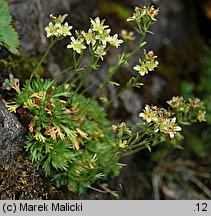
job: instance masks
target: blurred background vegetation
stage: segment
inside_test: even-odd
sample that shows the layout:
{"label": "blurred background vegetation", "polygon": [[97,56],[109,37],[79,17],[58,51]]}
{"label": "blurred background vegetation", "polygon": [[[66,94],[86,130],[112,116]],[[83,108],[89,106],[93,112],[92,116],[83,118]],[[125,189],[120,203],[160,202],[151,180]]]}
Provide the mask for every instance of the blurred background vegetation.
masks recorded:
{"label": "blurred background vegetation", "polygon": [[[143,151],[122,160],[129,165],[123,168],[119,178],[114,180],[108,181],[108,185],[96,185],[103,193],[90,190],[88,194],[81,197],[87,199],[110,199],[114,198],[125,199],[211,199],[211,193],[211,67],[211,0],[170,0],[104,0],[100,1],[94,0],[53,0],[49,6],[47,0],[19,1],[11,0],[11,10],[17,30],[21,39],[22,57],[10,58],[10,65],[0,61],[1,68],[6,72],[1,74],[1,81],[11,72],[17,76],[22,81],[30,75],[30,66],[36,63],[32,58],[38,58],[47,45],[43,30],[48,21],[48,16],[51,12],[56,15],[64,13],[70,14],[69,21],[80,30],[87,27],[89,17],[101,16],[112,28],[113,33],[120,33],[121,29],[131,30],[131,26],[124,21],[131,15],[134,5],[154,4],[161,9],[156,23],[153,27],[154,35],[147,38],[147,49],[153,49],[158,56],[159,66],[157,71],[144,78],[144,85],[140,90],[126,92],[124,96],[114,102],[108,112],[110,119],[114,120],[135,122],[145,103],[166,107],[166,100],[174,96],[180,95],[187,99],[197,97],[203,101],[207,111],[207,122],[199,125],[195,125],[184,131],[183,149],[171,149],[166,146],[155,147],[151,152]],[[49,77],[56,76],[60,70],[58,63],[64,68],[72,62],[68,57],[68,53],[64,53],[65,41],[56,46],[43,67]],[[89,83],[103,79],[107,62],[115,62],[114,53],[110,53],[103,65],[99,74],[90,78]],[[125,83],[127,78],[127,74],[133,72],[122,69],[114,81]],[[116,89],[110,85],[104,93],[108,96],[115,94]],[[130,63],[136,62],[141,53],[139,53]],[[6,50],[0,55],[7,56]],[[9,97],[4,92],[0,92],[5,97]],[[57,76],[59,83],[63,78]],[[87,94],[92,94],[94,87]],[[27,14],[28,20],[23,21]],[[30,33],[33,27],[34,35]]]}

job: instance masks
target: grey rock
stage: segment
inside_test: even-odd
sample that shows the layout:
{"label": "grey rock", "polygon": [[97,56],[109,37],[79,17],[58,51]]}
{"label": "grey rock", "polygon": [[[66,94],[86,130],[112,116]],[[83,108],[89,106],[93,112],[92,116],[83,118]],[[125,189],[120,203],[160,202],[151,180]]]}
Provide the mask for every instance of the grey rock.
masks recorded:
{"label": "grey rock", "polygon": [[151,95],[155,98],[160,98],[158,97],[162,94],[162,90],[167,86],[167,84],[164,80],[159,77],[154,75],[152,78],[152,86],[151,84],[150,89]]}
{"label": "grey rock", "polygon": [[[73,20],[75,26],[86,13],[89,16],[95,16],[95,5],[98,1],[94,0],[23,0],[10,0],[10,10],[14,20],[15,27],[19,34],[21,39],[21,49],[29,55],[35,55],[43,53],[46,49],[48,42],[47,38],[46,38],[44,29],[50,20],[49,18],[49,14],[55,14],[55,15],[67,13],[70,14],[69,20],[71,24]],[[145,0],[141,4],[154,4],[161,9],[157,20],[159,21],[151,28],[155,33],[156,37],[149,37],[149,44],[153,44],[151,48],[155,49],[163,44],[176,44],[180,43],[187,34],[187,22],[185,22],[185,14],[188,12],[185,7],[185,3],[180,0]],[[138,6],[140,5],[140,1],[136,0],[133,4]]]}
{"label": "grey rock", "polygon": [[155,5],[155,7],[160,9],[160,11],[157,17],[157,22],[153,25],[150,27],[152,32],[154,32],[154,36],[149,35],[147,38],[148,43],[150,46],[150,48],[147,44],[147,48],[156,49],[163,45],[167,45],[166,44],[175,46],[176,45],[183,43],[189,38],[188,31],[188,27],[189,21],[186,16],[188,12],[189,13],[190,13],[189,8],[186,7],[186,2],[181,0],[146,0],[141,2],[138,0],[134,1],[136,5],[151,5],[151,4]]}
{"label": "grey rock", "polygon": [[131,115],[130,119],[127,119],[127,122],[130,123],[140,122],[140,117],[138,117],[138,115],[141,111],[143,107],[143,101],[140,95],[134,91],[130,89],[129,89],[120,96],[124,104],[124,106],[127,112],[131,113]]}
{"label": "grey rock", "polygon": [[15,160],[18,155],[23,144],[23,128],[15,116],[6,109],[1,99],[0,100],[0,165],[5,165],[11,163]]}
{"label": "grey rock", "polygon": [[187,10],[185,7],[185,3],[179,0],[159,0],[155,1],[160,9],[160,12],[157,18],[157,22],[152,28],[155,34],[154,40],[154,44],[157,48],[163,44],[167,44],[176,45],[183,43],[184,43],[185,38],[186,40],[188,36],[187,27],[187,19],[185,19],[185,16],[187,12]]}
{"label": "grey rock", "polygon": [[52,1],[46,0],[11,0],[9,6],[10,6],[10,10],[14,20],[15,27],[20,36],[21,40],[21,50],[22,50],[29,55],[36,55],[44,52],[48,44],[48,41],[45,35],[44,28],[49,22],[49,15],[52,14],[65,13],[69,13],[70,7],[74,4],[78,2],[78,0],[50,0]]}

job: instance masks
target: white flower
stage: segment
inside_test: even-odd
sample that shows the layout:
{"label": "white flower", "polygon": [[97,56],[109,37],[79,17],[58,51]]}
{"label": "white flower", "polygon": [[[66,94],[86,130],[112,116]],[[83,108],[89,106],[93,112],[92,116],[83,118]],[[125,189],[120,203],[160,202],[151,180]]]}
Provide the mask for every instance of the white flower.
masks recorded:
{"label": "white flower", "polygon": [[119,144],[119,148],[125,148],[127,144],[127,140],[122,141],[121,139],[118,144]]}
{"label": "white flower", "polygon": [[89,45],[90,44],[94,45],[96,42],[95,38],[94,37],[93,32],[90,28],[87,33],[83,32],[82,33],[85,39],[87,44]]}
{"label": "white flower", "polygon": [[133,13],[133,16],[128,18],[127,21],[135,21],[142,18],[142,17],[146,15],[147,11],[146,12],[147,7],[145,6],[141,7],[142,8],[136,7],[135,9],[135,13]]}
{"label": "white flower", "polygon": [[137,71],[138,71],[141,76],[145,76],[143,75],[148,74],[149,71],[154,71],[154,70],[158,65],[159,64],[157,60],[156,62],[155,59],[158,57],[154,55],[153,51],[151,51],[147,53],[146,52],[145,50],[144,52],[144,60],[139,59],[140,65],[137,65],[132,68]]}
{"label": "white flower", "polygon": [[206,121],[206,111],[199,111],[198,116],[197,114],[197,119],[199,122]]}
{"label": "white flower", "polygon": [[112,125],[112,132],[116,133],[118,130],[118,126],[114,125]]}
{"label": "white flower", "polygon": [[128,20],[125,21],[131,22],[129,21],[134,21],[136,18],[137,20],[137,18],[136,14],[133,14],[133,16],[126,19]]}
{"label": "white flower", "polygon": [[67,45],[67,48],[70,49],[72,48],[73,50],[80,54],[83,49],[86,49],[86,46],[84,45],[82,40],[76,39],[73,37],[71,37],[71,41],[69,45]]}
{"label": "white flower", "polygon": [[198,108],[202,108],[203,106],[201,101],[199,100],[201,99],[195,98],[194,100],[190,99],[189,100],[190,107],[194,109]]}
{"label": "white flower", "polygon": [[67,16],[68,16],[68,14],[60,15],[57,17],[56,17],[52,14],[50,14],[50,17],[53,22],[56,23],[62,24]]}
{"label": "white flower", "polygon": [[135,7],[135,11],[137,15],[138,16],[142,17],[146,15],[147,11],[147,6],[143,6],[141,7]]}
{"label": "white flower", "polygon": [[154,70],[158,65],[159,64],[158,61],[148,61],[150,62],[146,62],[146,66],[149,71],[154,71]]}
{"label": "white flower", "polygon": [[98,40],[105,46],[108,41],[109,41],[110,35],[109,34],[111,30],[109,29],[105,29],[107,30],[104,30],[102,34],[98,34],[94,37]]}
{"label": "white flower", "polygon": [[173,108],[177,108],[181,106],[184,106],[185,102],[184,103],[184,98],[182,97],[177,96],[175,97],[174,97],[170,100],[166,102]]}
{"label": "white flower", "polygon": [[148,123],[152,122],[156,122],[158,119],[156,115],[156,112],[151,109],[149,105],[146,105],[145,108],[144,112],[140,113],[139,116],[140,117],[141,117]]}
{"label": "white flower", "polygon": [[158,15],[159,11],[159,9],[155,9],[153,5],[152,6],[147,8],[147,13],[149,17],[150,17],[152,21],[157,21],[155,17],[156,16]]}
{"label": "white flower", "polygon": [[47,38],[51,37],[52,36],[58,36],[59,34],[58,30],[58,26],[61,26],[59,24],[55,24],[55,26],[51,21],[47,27],[45,27],[45,30],[47,34]]}
{"label": "white flower", "polygon": [[96,32],[100,32],[98,33],[102,34],[104,30],[105,29],[109,27],[108,25],[104,25],[104,22],[105,20],[100,21],[100,19],[101,18],[97,17],[93,20],[91,17],[92,30]]}
{"label": "white flower", "polygon": [[160,132],[164,132],[164,129],[166,125],[165,123],[167,119],[161,118],[163,117],[158,117],[157,122],[156,120],[155,124],[154,128],[155,126],[155,131],[156,133],[160,131]]}
{"label": "white flower", "polygon": [[60,36],[64,36],[64,37],[68,35],[71,36],[72,35],[70,31],[73,27],[68,25],[67,21],[64,25],[60,25],[58,29],[58,32]]}
{"label": "white flower", "polygon": [[135,12],[132,17],[130,17],[126,20],[129,21],[136,21],[141,19],[145,17],[147,17],[151,19],[152,21],[156,21],[155,16],[157,16],[157,15],[159,11],[159,9],[154,9],[154,6],[142,6],[144,7],[139,7],[141,8],[137,7],[135,8]]}
{"label": "white flower", "polygon": [[119,39],[118,40],[118,35],[116,34],[113,36],[109,37],[109,40],[108,41],[111,45],[116,47],[117,49],[119,47],[122,42],[123,44],[123,40]]}
{"label": "white flower", "polygon": [[96,50],[94,52],[96,56],[101,58],[102,61],[103,59],[106,54],[107,54],[105,50],[106,47],[104,46],[98,46]]}
{"label": "white flower", "polygon": [[148,74],[148,69],[144,63],[141,64],[143,65],[137,65],[132,68],[137,71],[138,71],[138,72],[141,76],[145,76],[143,75]]}
{"label": "white flower", "polygon": [[167,119],[165,122],[165,126],[166,125],[163,130],[165,134],[166,132],[170,137],[171,139],[174,138],[174,137],[177,132],[182,130],[183,129],[174,122],[176,122],[176,118],[175,117],[171,119]]}
{"label": "white flower", "polygon": [[122,29],[121,32],[120,36],[125,40],[134,40],[135,39],[134,32],[130,31],[129,33],[127,30]]}

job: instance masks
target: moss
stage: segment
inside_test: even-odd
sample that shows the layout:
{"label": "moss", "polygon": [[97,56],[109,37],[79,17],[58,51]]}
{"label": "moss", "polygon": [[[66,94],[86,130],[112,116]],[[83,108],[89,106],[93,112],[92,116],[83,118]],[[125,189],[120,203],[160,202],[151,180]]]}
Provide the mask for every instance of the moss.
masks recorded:
{"label": "moss", "polygon": [[129,10],[127,6],[121,5],[112,1],[110,3],[109,1],[109,5],[107,2],[100,2],[98,6],[100,10],[101,11],[106,15],[114,15],[121,20],[126,20],[131,14],[130,8]]}
{"label": "moss", "polygon": [[19,199],[17,200],[26,199],[47,199],[51,198],[55,194],[55,190],[50,181],[48,178],[45,178],[44,173],[40,170],[35,169],[32,163],[23,156],[19,156],[18,160],[13,164],[6,166],[0,168],[0,198],[1,200],[10,199]]}
{"label": "moss", "polygon": [[[35,58],[24,56],[26,55],[18,56],[10,56],[10,55],[6,58],[8,59],[0,59],[0,71],[1,69],[0,78],[0,84],[2,84],[5,79],[8,78],[9,74],[13,74],[16,79],[17,77],[20,81],[20,83],[24,83],[25,80],[29,78],[33,70],[36,66],[37,65],[37,61]],[[16,93],[15,90],[7,91],[2,90],[2,88],[0,88],[0,96],[6,100],[8,100],[14,97]],[[40,74],[43,74],[44,69],[41,66],[40,69]]]}
{"label": "moss", "polygon": [[[23,82],[28,78],[30,77],[32,71],[36,66],[38,61],[34,58],[23,55],[21,56],[8,56],[8,59],[6,60],[1,59],[0,62],[0,66],[2,67],[4,76],[3,78],[7,77],[10,73],[12,73],[17,76]],[[44,73],[43,72],[43,68],[40,68],[40,74]]]}

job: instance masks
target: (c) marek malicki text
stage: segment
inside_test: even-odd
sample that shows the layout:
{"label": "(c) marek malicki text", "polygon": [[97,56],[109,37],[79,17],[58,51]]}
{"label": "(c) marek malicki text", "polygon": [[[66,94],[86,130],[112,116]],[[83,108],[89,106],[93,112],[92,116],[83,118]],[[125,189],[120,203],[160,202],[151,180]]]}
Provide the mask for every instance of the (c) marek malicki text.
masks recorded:
{"label": "(c) marek malicki text", "polygon": [[47,203],[38,204],[20,203],[19,207],[19,211],[22,212],[46,212],[50,211],[55,212],[81,212],[83,211],[83,207],[82,203],[72,203],[54,202],[49,204]]}

